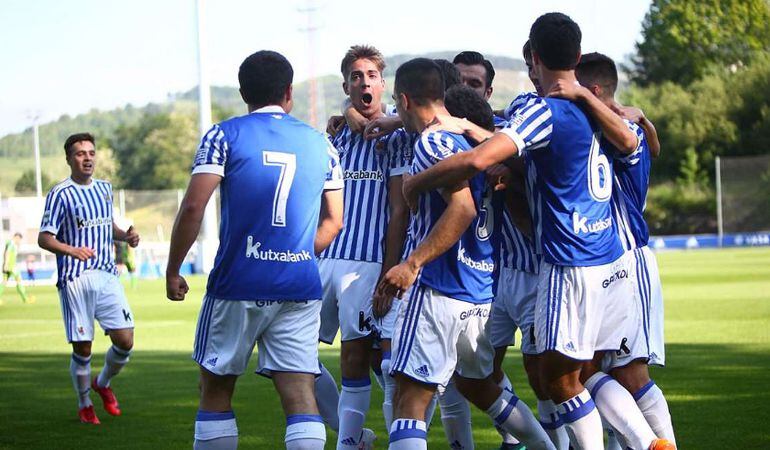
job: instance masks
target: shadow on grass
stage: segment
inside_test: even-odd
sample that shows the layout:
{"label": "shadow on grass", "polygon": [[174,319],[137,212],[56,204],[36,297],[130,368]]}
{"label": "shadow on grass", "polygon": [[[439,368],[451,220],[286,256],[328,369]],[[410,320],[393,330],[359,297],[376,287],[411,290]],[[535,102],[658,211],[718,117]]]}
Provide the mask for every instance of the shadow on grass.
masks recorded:
{"label": "shadow on grass", "polygon": [[[0,353],[0,448],[191,448],[194,416],[197,408],[197,368],[186,353],[145,352],[137,351],[128,367],[112,383],[125,415],[115,418],[102,411],[98,397],[92,394],[102,425],[98,427],[82,425],[77,420],[77,407],[68,372],[69,358],[68,354],[36,354]],[[765,346],[701,345],[669,345],[668,352],[669,367],[662,369],[653,369],[653,377],[667,395],[674,418],[680,449],[726,448],[757,449],[770,447],[770,411],[766,406],[770,401],[770,356]],[[269,380],[248,373],[239,382],[234,401],[241,437],[240,448],[274,449],[283,447],[284,421],[279,402]],[[531,407],[536,404],[526,383],[517,349],[510,349],[506,368],[520,395]],[[474,410],[475,437],[478,449],[493,448],[499,441],[487,418],[480,412]],[[387,448],[387,439],[379,406],[382,398],[380,390],[374,387],[368,423],[379,435],[378,448]],[[437,413],[430,435],[430,448],[446,448]],[[338,378],[338,361],[335,350],[322,349],[321,360]],[[96,354],[92,363],[94,374],[100,369],[104,355]],[[329,432],[327,448],[334,448],[335,433]]]}

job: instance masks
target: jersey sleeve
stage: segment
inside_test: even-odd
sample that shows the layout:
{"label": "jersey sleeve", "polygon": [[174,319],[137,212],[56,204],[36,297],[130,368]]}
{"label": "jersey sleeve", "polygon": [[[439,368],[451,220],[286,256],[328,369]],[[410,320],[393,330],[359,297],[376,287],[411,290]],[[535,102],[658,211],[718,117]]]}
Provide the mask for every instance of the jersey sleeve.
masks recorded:
{"label": "jersey sleeve", "polygon": [[411,169],[412,173],[418,173],[426,170],[442,160],[451,156],[457,152],[458,146],[452,137],[442,132],[430,132],[428,133],[423,133],[416,141],[414,145],[414,157]]}
{"label": "jersey sleeve", "polygon": [[56,235],[58,232],[64,217],[64,212],[65,208],[64,203],[65,197],[61,189],[57,190],[53,189],[47,194],[40,229],[41,232],[47,232]]}
{"label": "jersey sleeve", "polygon": [[215,124],[204,136],[196,153],[192,168],[192,174],[205,173],[215,174],[221,177],[225,177],[225,166],[228,158],[229,148],[224,132],[218,124]]}
{"label": "jersey sleeve", "polygon": [[410,136],[403,128],[397,130],[389,135],[387,148],[388,150],[388,168],[390,177],[400,176],[409,171],[411,164],[412,146]]}
{"label": "jersey sleeve", "polygon": [[344,185],[342,169],[340,163],[338,152],[337,150],[328,139],[325,139],[326,152],[328,157],[328,163],[326,176],[324,186],[324,190],[335,190],[342,189]]}
{"label": "jersey sleeve", "polygon": [[636,124],[624,119],[625,122],[629,129],[635,133],[637,137],[637,147],[631,154],[623,154],[617,151],[614,152],[614,160],[618,163],[624,166],[633,166],[639,163],[645,152],[648,151],[648,146],[643,129]]}
{"label": "jersey sleeve", "polygon": [[507,136],[514,141],[520,154],[522,155],[529,151],[547,146],[550,142],[553,126],[552,113],[546,101],[541,98],[537,98],[516,112],[511,118],[507,127],[499,131]]}
{"label": "jersey sleeve", "polygon": [[537,95],[531,92],[525,92],[520,94],[503,110],[503,114],[502,119],[505,121],[510,121],[513,116],[517,111],[523,107],[529,102],[537,98]]}

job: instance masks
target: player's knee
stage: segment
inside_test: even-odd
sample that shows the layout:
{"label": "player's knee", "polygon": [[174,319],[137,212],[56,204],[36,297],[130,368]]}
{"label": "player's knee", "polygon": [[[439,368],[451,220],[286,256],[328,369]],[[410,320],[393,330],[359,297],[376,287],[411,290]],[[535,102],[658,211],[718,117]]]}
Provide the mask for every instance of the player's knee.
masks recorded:
{"label": "player's knee", "polygon": [[645,386],[650,380],[649,372],[647,364],[642,360],[637,360],[623,367],[617,368],[611,371],[611,376],[615,379],[627,390],[632,393],[637,392]]}
{"label": "player's knee", "polygon": [[83,357],[90,357],[92,352],[92,343],[89,341],[85,342],[72,342],[73,352]]}

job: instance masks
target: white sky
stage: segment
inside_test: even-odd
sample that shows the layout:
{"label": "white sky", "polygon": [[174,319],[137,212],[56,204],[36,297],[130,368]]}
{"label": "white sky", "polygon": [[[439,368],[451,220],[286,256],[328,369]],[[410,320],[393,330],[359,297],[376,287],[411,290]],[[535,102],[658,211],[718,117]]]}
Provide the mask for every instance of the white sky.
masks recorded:
{"label": "white sky", "polygon": [[[271,49],[283,53],[295,67],[295,82],[308,78],[310,54],[316,55],[316,74],[337,73],[341,57],[351,44],[372,43],[386,55],[434,51],[472,49],[484,53],[518,57],[532,22],[544,12],[559,11],[570,15],[583,29],[583,52],[599,51],[619,60],[634,52],[634,43],[640,39],[641,24],[651,0],[543,0],[534,2],[514,0],[462,1],[387,0],[383,2],[315,0],[318,11],[315,50],[311,52],[307,34],[299,30],[308,24],[307,16],[299,11],[310,0],[287,0],[280,2],[257,0],[204,0],[208,39],[208,71],[213,85],[237,86],[237,70],[241,60],[258,49]],[[195,0],[1,0],[0,11],[0,136],[28,128],[32,114],[39,114],[44,123],[65,114],[76,115],[92,108],[109,109],[131,103],[137,106],[165,100],[168,94],[187,90],[197,84],[195,17]],[[472,9],[481,4],[485,9]]]}

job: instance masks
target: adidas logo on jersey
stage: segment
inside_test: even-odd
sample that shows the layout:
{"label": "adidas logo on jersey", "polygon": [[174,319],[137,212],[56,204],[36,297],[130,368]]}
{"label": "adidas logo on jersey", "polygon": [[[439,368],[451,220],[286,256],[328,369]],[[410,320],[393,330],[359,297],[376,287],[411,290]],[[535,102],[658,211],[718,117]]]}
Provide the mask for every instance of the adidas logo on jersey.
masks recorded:
{"label": "adidas logo on jersey", "polygon": [[343,177],[346,180],[350,179],[353,180],[372,180],[381,182],[384,181],[384,177],[381,171],[367,171],[363,170],[355,171],[345,170]]}
{"label": "adidas logo on jersey", "polygon": [[579,213],[576,211],[572,213],[573,225],[573,230],[574,234],[587,233],[585,234],[599,232],[607,229],[612,226],[612,218],[608,217],[603,220],[599,220],[589,224],[587,217],[581,217]]}
{"label": "adidas logo on jersey", "polygon": [[423,365],[416,369],[415,368],[415,373],[419,375],[424,377],[428,377],[430,373],[426,365]]}
{"label": "adidas logo on jersey", "polygon": [[213,367],[214,366],[215,366],[218,360],[218,357],[213,357],[215,358],[210,358],[209,360],[205,361],[206,364]]}
{"label": "adidas logo on jersey", "polygon": [[246,258],[252,258],[259,260],[285,262],[294,263],[298,262],[309,261],[313,259],[309,252],[306,249],[298,253],[292,252],[291,250],[277,251],[270,249],[264,250],[260,250],[262,243],[258,241],[254,242],[253,236],[248,236],[246,248]]}

